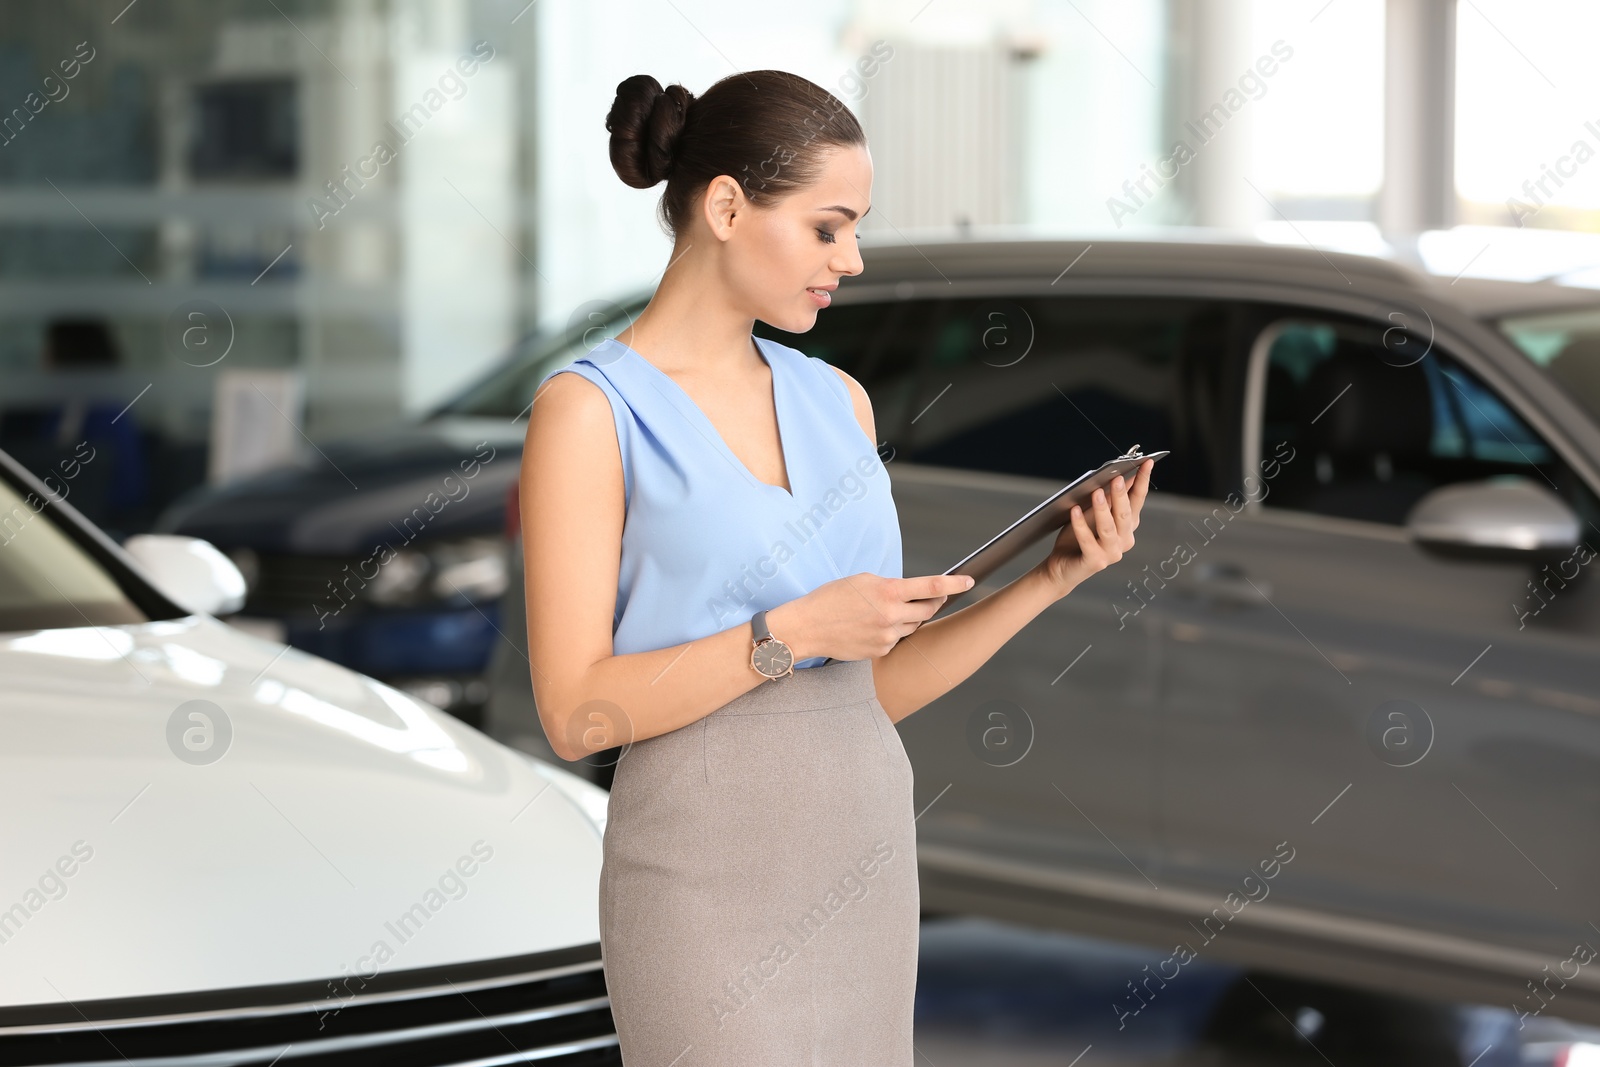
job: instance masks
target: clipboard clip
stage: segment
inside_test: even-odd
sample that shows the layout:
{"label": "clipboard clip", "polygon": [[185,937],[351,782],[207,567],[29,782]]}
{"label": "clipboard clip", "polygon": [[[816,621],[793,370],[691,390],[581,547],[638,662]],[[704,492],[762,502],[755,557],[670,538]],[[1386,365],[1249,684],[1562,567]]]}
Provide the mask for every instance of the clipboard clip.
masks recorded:
{"label": "clipboard clip", "polygon": [[1144,458],[1140,445],[1136,443],[1125,453],[1117,458],[1114,462],[1118,461],[1138,459]]}

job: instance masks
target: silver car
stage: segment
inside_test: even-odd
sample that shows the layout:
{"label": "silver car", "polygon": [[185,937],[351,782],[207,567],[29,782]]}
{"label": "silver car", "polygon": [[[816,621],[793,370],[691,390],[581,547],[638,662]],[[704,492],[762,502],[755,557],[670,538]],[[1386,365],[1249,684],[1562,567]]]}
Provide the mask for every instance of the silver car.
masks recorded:
{"label": "silver car", "polygon": [[[864,248],[866,266],[804,336],[757,329],[846,370],[869,390],[903,530],[905,575],[939,573],[1075,475],[1136,444],[1173,453],[1157,467],[1135,550],[1049,609],[950,694],[899,724],[917,775],[922,896],[926,910],[977,913],[1148,943],[1172,954],[1132,980],[1118,1016],[1132,1015],[1199,954],[1368,988],[1484,1002],[1600,1023],[1600,775],[1600,595],[1588,570],[1600,538],[1600,292],[1555,284],[1440,279],[1390,260],[1247,242],[976,242]],[[548,756],[530,692],[520,596],[508,596],[487,728],[506,743]],[[537,359],[509,368],[477,394],[497,411],[524,410],[542,374],[624,326],[644,297],[595,311]],[[1014,578],[1045,553],[1043,545],[944,608],[957,611]],[[578,769],[604,785],[616,749]]]}

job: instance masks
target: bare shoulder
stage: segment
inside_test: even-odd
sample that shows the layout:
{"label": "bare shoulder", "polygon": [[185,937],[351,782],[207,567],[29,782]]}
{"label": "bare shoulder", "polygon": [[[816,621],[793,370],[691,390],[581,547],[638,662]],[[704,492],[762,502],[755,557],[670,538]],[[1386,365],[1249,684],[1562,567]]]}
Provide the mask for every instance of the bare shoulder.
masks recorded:
{"label": "bare shoulder", "polygon": [[553,411],[572,411],[585,412],[591,419],[598,413],[609,415],[609,401],[601,387],[580,373],[553,373],[540,387],[535,396],[536,404],[548,419]]}
{"label": "bare shoulder", "polygon": [[608,510],[623,511],[624,475],[621,446],[610,400],[600,385],[578,373],[556,373],[537,390],[530,413],[522,465],[522,498],[525,504],[536,497],[548,499],[550,495],[575,494],[588,498],[598,488]]}
{"label": "bare shoulder", "polygon": [[844,381],[850,393],[856,417],[868,439],[876,446],[875,423],[870,397],[864,387],[848,373],[837,367],[829,364],[830,368]]}
{"label": "bare shoulder", "polygon": [[[609,400],[600,386],[577,373],[558,373],[551,376],[537,391],[533,407],[538,417],[530,413],[528,438],[530,447],[537,443],[563,452],[571,448],[589,452],[609,440],[616,446],[615,429]],[[610,451],[620,457],[620,450],[614,446]]]}

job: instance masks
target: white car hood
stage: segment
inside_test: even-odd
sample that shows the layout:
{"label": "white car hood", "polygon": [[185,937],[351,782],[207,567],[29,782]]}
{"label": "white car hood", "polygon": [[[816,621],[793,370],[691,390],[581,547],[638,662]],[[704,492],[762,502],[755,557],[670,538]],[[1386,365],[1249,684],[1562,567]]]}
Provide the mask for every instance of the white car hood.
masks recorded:
{"label": "white car hood", "polygon": [[[138,625],[54,630],[0,637],[0,1007],[339,978],[532,953],[598,941],[599,829],[551,782],[564,773],[502,746],[443,712],[340,666],[244,634],[206,616]],[[221,709],[227,724],[206,736],[206,718],[172,720],[179,706],[198,699]]]}

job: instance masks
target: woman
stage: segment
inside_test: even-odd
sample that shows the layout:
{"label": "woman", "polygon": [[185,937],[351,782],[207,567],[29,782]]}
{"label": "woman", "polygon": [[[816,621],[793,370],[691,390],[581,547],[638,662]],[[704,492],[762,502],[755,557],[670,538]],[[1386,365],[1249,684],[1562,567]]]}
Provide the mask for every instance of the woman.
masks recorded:
{"label": "woman", "polygon": [[612,166],[630,187],[667,182],[660,213],[674,245],[657,292],[630,328],[542,380],[528,432],[521,487],[532,678],[541,722],[557,754],[570,761],[619,744],[600,883],[601,952],[622,1054],[629,1067],[782,1064],[909,1067],[919,916],[911,769],[893,724],[959,684],[1039,612],[1132,547],[1152,464],[1094,499],[1092,521],[1076,508],[1048,558],[998,593],[922,626],[968,578],[901,575],[900,533],[866,392],[851,376],[789,347],[751,337],[756,319],[793,334],[809,330],[841,277],[862,272],[855,229],[870,207],[872,165],[859,124],[839,100],[811,82],[781,71],[730,75],[699,97],[641,74],[621,83],[607,120]]}

